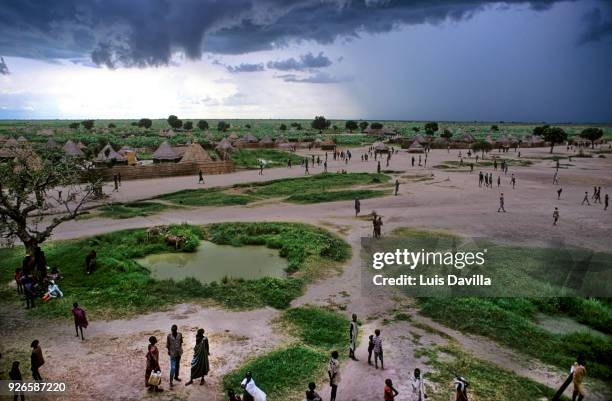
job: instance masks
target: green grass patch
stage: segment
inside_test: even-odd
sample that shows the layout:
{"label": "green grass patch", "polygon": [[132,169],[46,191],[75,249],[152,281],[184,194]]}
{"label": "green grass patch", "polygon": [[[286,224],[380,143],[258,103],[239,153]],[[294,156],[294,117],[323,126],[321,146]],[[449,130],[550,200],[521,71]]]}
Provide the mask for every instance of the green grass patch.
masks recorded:
{"label": "green grass patch", "polygon": [[352,200],[357,198],[364,199],[387,196],[391,193],[390,191],[378,190],[371,190],[364,189],[360,190],[348,190],[334,191],[315,193],[300,193],[289,196],[285,201],[302,204],[317,203]]}
{"label": "green grass patch", "polygon": [[241,149],[231,154],[231,159],[237,167],[242,168],[255,169],[259,169],[260,167],[261,160],[265,160],[265,168],[284,166],[288,165],[286,164],[290,159],[293,165],[299,165],[304,158],[298,155],[289,152],[271,149]]}
{"label": "green grass patch", "polygon": [[334,311],[316,307],[307,306],[305,307],[295,308],[285,311],[282,318],[289,326],[291,333],[300,339],[301,343],[314,347],[326,350],[339,349],[345,348],[349,341],[348,335],[350,322],[346,317]]}
{"label": "green grass patch", "polygon": [[255,200],[252,196],[241,194],[231,193],[227,193],[225,188],[207,188],[205,189],[189,189],[162,195],[156,198],[162,200],[182,205],[191,206],[222,206],[245,205]]}
{"label": "green grass patch", "polygon": [[323,373],[328,356],[322,352],[306,346],[297,344],[276,350],[262,356],[253,359],[238,369],[224,376],[222,383],[224,391],[233,387],[238,394],[241,394],[240,384],[246,372],[251,371],[256,384],[265,392],[269,400],[281,400],[289,392],[305,391],[309,382]]}
{"label": "green grass patch", "polygon": [[160,203],[152,202],[130,202],[132,203],[111,204],[103,206],[98,209],[100,211],[99,216],[107,218],[120,219],[124,219],[136,217],[144,217],[158,213],[167,209],[167,206]]}
{"label": "green grass patch", "polygon": [[[434,370],[426,373],[426,379],[438,385],[438,389],[435,393],[430,391],[429,396],[432,401],[447,401],[452,390],[449,385],[456,373],[466,378],[470,383],[468,391],[472,398],[481,401],[540,401],[544,399],[549,399],[554,395],[555,390],[492,364],[478,359],[462,351],[455,345],[440,347],[422,354],[429,358],[428,363]],[[446,354],[444,358],[440,357],[440,353]]]}
{"label": "green grass patch", "polygon": [[238,184],[230,188],[223,188],[189,189],[163,195],[156,198],[178,204],[190,206],[220,206],[243,205],[262,200],[274,198],[286,198],[287,201],[297,203],[316,203],[355,199],[358,195],[362,199],[387,195],[387,191],[365,189],[341,190],[353,186],[363,186],[379,184],[389,181],[390,177],[383,174],[359,173],[337,174],[331,172],[311,176],[296,178],[290,178],[254,183]]}
{"label": "green grass patch", "polygon": [[[145,229],[120,231],[79,240],[49,242],[43,245],[49,266],[58,266],[65,278],[59,283],[65,298],[39,304],[31,313],[37,315],[55,317],[68,316],[73,302],[77,302],[87,308],[93,318],[115,318],[136,313],[162,309],[167,306],[181,302],[211,299],[229,308],[247,309],[268,306],[279,308],[287,308],[292,300],[302,294],[305,285],[327,267],[336,266],[350,257],[350,247],[338,237],[322,229],[303,224],[279,223],[221,223],[203,227],[186,225],[170,226],[170,232],[188,237],[183,249],[175,250],[173,246],[167,246],[162,237],[148,238]],[[194,252],[203,238],[219,244],[242,245],[260,245],[279,250],[281,256],[287,258],[290,274],[287,278],[263,278],[255,280],[231,279],[204,285],[194,278],[178,281],[153,279],[148,271],[133,260],[154,253],[179,252]],[[15,267],[20,265],[23,254],[23,247],[11,249],[0,249],[0,272],[3,282],[10,282]],[[98,256],[98,269],[88,277],[84,272],[84,259],[89,249],[96,249]],[[20,302],[13,290],[9,302]]]}

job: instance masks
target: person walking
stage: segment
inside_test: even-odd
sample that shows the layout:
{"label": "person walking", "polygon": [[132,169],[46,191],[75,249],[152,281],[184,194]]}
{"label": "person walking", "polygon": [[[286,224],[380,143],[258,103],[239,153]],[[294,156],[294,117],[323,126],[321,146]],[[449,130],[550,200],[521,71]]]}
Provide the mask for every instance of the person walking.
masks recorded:
{"label": "person walking", "polygon": [[383,349],[382,342],[381,333],[382,332],[378,329],[375,330],[375,335],[373,339],[374,347],[373,346],[375,368],[378,369],[378,362],[380,359],[381,369],[384,370]]}
{"label": "person walking", "polygon": [[324,164],[324,173],[327,173],[328,172],[327,167],[327,161],[328,160],[324,161],[323,166]]}
{"label": "person walking", "polygon": [[381,172],[381,168],[380,159],[377,163],[377,173],[380,174]]}
{"label": "person walking", "polygon": [[584,205],[585,201],[590,207],[590,203],[588,197],[588,193],[589,192],[585,191],[585,195],[581,204],[582,205]]}
{"label": "person walking", "polygon": [[355,357],[356,344],[358,337],[358,330],[359,332],[358,326],[357,315],[352,313],[352,319],[350,323],[349,332],[350,337],[349,352],[349,357],[355,361],[359,360]]}
{"label": "person walking", "polygon": [[[9,378],[11,381],[19,383],[23,381],[23,378],[19,366],[20,368],[20,363],[17,361],[13,361],[11,369],[9,373]],[[20,392],[15,392],[13,396],[13,401],[17,401],[18,397],[22,400],[20,401],[25,401],[25,396],[22,391],[18,391]]]}
{"label": "person walking", "polygon": [[149,380],[153,372],[161,372],[159,361],[159,351],[156,345],[157,341],[156,336],[150,336],[149,339],[149,344],[147,348],[146,361],[145,380],[145,384],[149,391],[162,392],[163,390],[157,385],[153,385],[149,384]]}
{"label": "person walking", "polygon": [[79,330],[82,341],[84,341],[83,328],[88,328],[88,322],[85,310],[79,307],[77,302],[75,302],[71,311],[74,318],[75,329],[76,333],[76,337],[79,337]]}
{"label": "person walking", "polygon": [[114,176],[113,177],[114,187],[113,192],[118,192],[119,188],[118,190],[119,185],[118,182],[118,177],[116,173],[112,175]]}
{"label": "person walking", "polygon": [[585,398],[584,380],[586,373],[585,363],[584,356],[579,355],[576,362],[573,365],[571,369],[572,375],[573,388],[572,401],[581,401]]}
{"label": "person walking", "polygon": [[557,207],[555,207],[553,214],[553,225],[557,225],[557,223],[559,219],[560,215],[559,216],[559,211]]}
{"label": "person walking", "polygon": [[398,179],[396,179],[395,182],[395,191],[394,195],[397,196],[398,194],[400,184]]}
{"label": "person walking", "polygon": [[339,384],[341,380],[340,373],[340,364],[338,360],[339,355],[337,351],[332,351],[330,360],[329,360],[327,369],[328,371],[329,382],[331,388],[330,401],[336,401],[337,389]]}
{"label": "person walking", "polygon": [[208,338],[204,335],[205,331],[201,328],[197,330],[196,339],[196,343],[194,347],[194,353],[191,365],[191,372],[190,379],[186,384],[187,387],[192,384],[194,379],[201,378],[200,385],[205,384],[205,377],[208,373],[210,369],[209,362],[209,357],[210,355]]}
{"label": "person walking", "polygon": [[511,180],[512,188],[515,189],[516,181],[516,176],[515,178],[514,174],[511,175]]}
{"label": "person walking", "polygon": [[202,170],[200,169],[199,168],[198,175],[198,183],[201,184],[205,184]]}
{"label": "person walking", "polygon": [[558,200],[560,200],[560,197],[562,192],[562,188],[560,188],[557,190]]}
{"label": "person walking", "polygon": [[259,166],[259,174],[257,175],[263,175],[264,165],[263,161],[260,161]]}
{"label": "person walking", "polygon": [[607,194],[605,194],[604,201],[604,211],[607,210],[609,202],[609,195]]}
{"label": "person walking", "polygon": [[505,213],[506,211],[504,207],[504,195],[502,192],[500,195],[499,201],[499,205],[498,212],[503,211]]}
{"label": "person walking", "polygon": [[169,383],[171,388],[173,385],[173,381],[175,380],[179,382],[182,380],[179,377],[180,366],[180,362],[183,351],[182,344],[183,346],[183,339],[182,334],[178,332],[178,328],[176,324],[171,326],[171,332],[167,335],[166,342],[166,346],[170,361],[170,374]]}
{"label": "person walking", "polygon": [[33,379],[37,381],[41,381],[43,380],[40,374],[39,369],[44,365],[45,361],[43,355],[42,349],[38,340],[34,340],[31,344],[32,351],[31,354],[31,370]]}
{"label": "person walking", "polygon": [[355,216],[356,218],[359,215],[360,211],[360,206],[361,206],[359,198],[356,198],[354,202]]}

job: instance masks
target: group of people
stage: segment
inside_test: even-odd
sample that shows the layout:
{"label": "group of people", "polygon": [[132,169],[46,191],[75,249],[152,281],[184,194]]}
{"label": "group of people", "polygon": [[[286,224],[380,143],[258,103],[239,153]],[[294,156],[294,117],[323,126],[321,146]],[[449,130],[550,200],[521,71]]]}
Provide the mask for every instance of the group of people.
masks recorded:
{"label": "group of people", "polygon": [[52,268],[48,266],[44,252],[40,247],[36,247],[33,252],[26,254],[22,261],[21,267],[15,269],[14,274],[14,278],[18,294],[23,295],[26,302],[26,309],[34,308],[36,298],[41,298],[44,302],[54,298],[60,298],[64,296],[58,284],[63,277],[60,271],[56,266]]}

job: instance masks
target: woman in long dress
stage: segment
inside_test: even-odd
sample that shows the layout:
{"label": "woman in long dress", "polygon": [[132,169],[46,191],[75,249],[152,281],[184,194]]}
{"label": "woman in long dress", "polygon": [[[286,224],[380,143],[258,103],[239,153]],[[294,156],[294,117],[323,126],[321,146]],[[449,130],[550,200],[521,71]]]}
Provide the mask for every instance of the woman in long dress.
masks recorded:
{"label": "woman in long dress", "polygon": [[151,391],[160,392],[164,390],[157,386],[149,385],[149,379],[152,372],[157,372],[161,371],[159,363],[159,352],[157,346],[156,347],[157,340],[155,336],[151,336],[149,339],[148,351],[146,355],[146,360],[145,383],[146,387]]}
{"label": "woman in long dress", "polygon": [[256,386],[255,382],[252,377],[252,372],[248,371],[245,376],[245,377],[241,383],[241,386],[244,390],[243,397],[243,401],[267,401],[267,397],[265,393],[260,389]]}
{"label": "woman in long dress", "polygon": [[196,336],[196,341],[193,358],[191,364],[191,373],[190,380],[186,384],[186,386],[191,385],[196,378],[201,378],[200,385],[205,384],[205,377],[208,373],[210,368],[209,363],[209,343],[207,338],[204,334],[204,329],[198,329]]}

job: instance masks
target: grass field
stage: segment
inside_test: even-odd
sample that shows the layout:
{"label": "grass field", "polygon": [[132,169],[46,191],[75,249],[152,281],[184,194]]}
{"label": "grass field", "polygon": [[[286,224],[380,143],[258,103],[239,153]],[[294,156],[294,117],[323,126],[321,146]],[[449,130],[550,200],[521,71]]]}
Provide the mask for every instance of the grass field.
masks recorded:
{"label": "grass field", "polygon": [[282,315],[282,323],[287,326],[290,334],[295,337],[298,341],[251,360],[223,378],[223,389],[233,388],[238,391],[240,382],[247,371],[252,371],[254,379],[259,387],[267,393],[269,399],[284,399],[287,395],[301,393],[306,390],[309,382],[314,381],[320,384],[325,371],[325,365],[332,350],[340,350],[347,342],[349,320],[336,312],[317,307],[306,306],[298,308],[289,309]]}
{"label": "grass field", "polygon": [[[65,298],[38,305],[31,313],[49,317],[67,317],[73,301],[85,306],[93,319],[113,318],[162,308],[185,300],[195,301],[209,299],[230,308],[246,309],[267,306],[284,309],[289,306],[290,301],[301,294],[306,283],[319,275],[323,269],[335,266],[349,257],[351,249],[343,240],[324,230],[303,224],[277,223],[220,223],[203,227],[184,225],[171,226],[170,231],[176,234],[187,235],[188,241],[180,251],[189,252],[196,249],[201,239],[205,238],[218,244],[241,245],[259,245],[280,250],[280,256],[287,258],[290,275],[285,278],[265,278],[254,280],[244,280],[232,279],[205,285],[194,279],[187,279],[177,282],[170,280],[154,280],[146,269],[133,260],[153,253],[174,252],[174,248],[165,244],[162,238],[149,239],[144,229],[121,231],[78,240],[49,242],[43,246],[49,266],[57,266],[65,277],[60,283]],[[0,249],[0,270],[3,282],[10,282],[15,266],[20,266],[23,250],[21,247],[14,249]],[[87,277],[84,273],[84,257],[91,248],[98,252],[98,269]],[[3,286],[1,295],[4,301],[17,304],[21,302],[15,291]]]}
{"label": "grass field", "polygon": [[130,202],[132,203],[115,204],[111,204],[98,208],[99,214],[101,217],[118,219],[123,219],[137,217],[144,217],[155,214],[167,209],[167,206],[160,203],[150,202]]}
{"label": "grass field", "polygon": [[264,162],[265,168],[286,166],[289,159],[293,165],[300,165],[303,158],[293,153],[271,149],[242,149],[231,154],[231,159],[238,168],[259,169],[262,161]]}
{"label": "grass field", "polygon": [[337,174],[333,173],[324,173],[305,177],[280,179],[257,183],[238,184],[227,188],[218,188],[186,190],[159,196],[158,199],[182,205],[199,206],[243,205],[262,200],[274,198],[281,198],[285,201],[296,203],[316,203],[355,199],[355,197],[368,198],[388,195],[389,191],[368,189],[340,190],[354,186],[360,186],[377,185],[389,181],[390,177],[384,174],[358,173]]}
{"label": "grass field", "polygon": [[[557,334],[549,332],[537,325],[536,316],[539,313],[556,316],[567,316],[585,325],[610,335],[612,334],[612,304],[608,299],[566,298],[492,298],[470,297],[430,297],[418,299],[422,313],[448,326],[464,332],[482,335],[493,339],[504,345],[563,369],[567,369],[575,360],[576,356],[581,352],[585,354],[589,367],[589,375],[603,379],[612,376],[612,335],[607,339],[585,332],[575,332],[564,334]],[[556,263],[564,263],[564,258],[554,259],[557,252],[551,249],[510,246],[496,247],[492,244],[487,244],[488,251],[487,264],[489,269],[493,266],[511,272],[516,269],[542,266],[542,260],[552,260]],[[393,233],[403,238],[402,246],[407,246],[412,249],[431,248],[432,244],[451,247],[453,243],[461,245],[462,239],[451,234],[400,229]],[[597,254],[595,258],[612,261],[612,254]]]}

